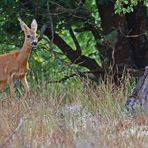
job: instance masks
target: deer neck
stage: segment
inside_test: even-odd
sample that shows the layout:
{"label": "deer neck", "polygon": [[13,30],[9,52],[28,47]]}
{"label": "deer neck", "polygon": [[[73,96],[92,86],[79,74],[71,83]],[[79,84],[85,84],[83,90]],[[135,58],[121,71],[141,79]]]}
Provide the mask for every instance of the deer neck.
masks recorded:
{"label": "deer neck", "polygon": [[32,46],[30,45],[25,42],[24,42],[23,46],[20,51],[18,58],[18,61],[21,63],[27,60],[28,61],[32,50]]}

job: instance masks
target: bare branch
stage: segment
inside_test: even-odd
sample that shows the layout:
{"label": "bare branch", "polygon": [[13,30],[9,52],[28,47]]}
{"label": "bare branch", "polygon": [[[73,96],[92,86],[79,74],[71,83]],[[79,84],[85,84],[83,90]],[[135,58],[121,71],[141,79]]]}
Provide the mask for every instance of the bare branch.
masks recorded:
{"label": "bare branch", "polygon": [[[54,33],[54,41],[53,39],[54,44],[56,44],[67,57],[73,64],[79,64],[77,65],[82,66],[87,68],[91,71],[95,71],[94,70],[100,71],[102,69],[95,60],[91,58],[84,55],[81,55],[76,52],[78,51],[74,51],[71,47],[72,46],[70,46],[56,33]],[[50,28],[47,28],[45,32],[45,33],[50,40],[51,37],[51,32]],[[94,75],[97,75],[97,73],[94,73]]]}
{"label": "bare branch", "polygon": [[[83,78],[88,78],[94,81],[96,81],[96,79],[92,77],[91,77],[87,74],[91,74],[94,72],[90,71],[85,71],[87,72],[77,72],[72,74],[68,76],[66,76],[63,78],[59,80],[49,81],[49,83],[60,83],[72,78],[76,76]],[[100,73],[101,76],[102,72],[101,70],[100,72],[97,73]],[[98,71],[93,71],[96,72]]]}
{"label": "bare branch", "polygon": [[80,33],[83,32],[91,31],[91,28],[89,27],[80,27],[82,28],[77,28],[73,31]]}
{"label": "bare branch", "polygon": [[69,32],[71,36],[76,47],[77,52],[79,53],[77,54],[81,54],[81,48],[77,39],[74,33],[70,24],[68,23]]}
{"label": "bare branch", "polygon": [[142,69],[137,69],[127,68],[127,72],[132,76],[134,77],[138,77],[142,76],[144,72],[144,68]]}
{"label": "bare branch", "polygon": [[51,30],[52,37],[50,41],[52,43],[53,43],[54,37],[54,33],[53,20],[51,15],[50,14],[49,4],[47,0],[47,26],[49,23]]}
{"label": "bare branch", "polygon": [[[88,74],[91,74],[95,72],[99,73],[100,74],[100,78],[105,75],[106,72],[102,70],[103,71],[93,71],[79,72],[74,73],[68,76],[63,77],[62,79],[58,80],[49,81],[48,83],[60,83],[65,82],[65,81],[70,79],[74,77],[87,78],[93,81],[97,82],[99,79],[99,77],[97,81],[94,77],[93,77]],[[143,75],[144,71],[144,69],[137,70],[135,69],[127,68],[125,71],[125,72],[130,74],[131,76],[135,77],[139,77]],[[117,75],[121,75],[124,73],[120,71],[117,73],[115,74]]]}
{"label": "bare branch", "polygon": [[123,32],[122,31],[121,27],[119,27],[119,30],[122,35],[127,38],[136,38],[142,36],[147,36],[147,32],[145,30],[145,32],[140,34],[130,35],[126,34]]}
{"label": "bare branch", "polygon": [[48,2],[56,6],[57,6],[54,13],[51,13],[51,15],[57,15],[61,14],[66,13],[70,16],[70,15],[78,18],[82,18],[90,16],[90,12],[85,10],[86,11],[78,9],[81,7],[79,6],[81,6],[86,2],[84,0],[80,0],[80,1],[77,6],[77,7],[73,9],[65,8],[61,5],[58,3],[54,1],[51,0]]}

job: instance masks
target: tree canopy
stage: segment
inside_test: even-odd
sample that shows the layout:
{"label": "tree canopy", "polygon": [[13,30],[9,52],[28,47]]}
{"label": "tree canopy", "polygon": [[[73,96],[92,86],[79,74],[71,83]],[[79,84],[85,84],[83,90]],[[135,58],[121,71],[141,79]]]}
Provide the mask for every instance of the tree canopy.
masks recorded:
{"label": "tree canopy", "polygon": [[73,1],[69,0],[43,0],[41,1],[37,0],[33,1],[29,0],[2,0],[0,3],[0,30],[1,28],[0,37],[0,53],[4,53],[21,47],[23,42],[23,36],[17,19],[20,18],[24,20],[28,25],[34,17],[36,19],[39,25],[38,35],[39,35],[39,45],[34,49],[30,60],[32,72],[31,73],[37,77],[42,77],[42,75],[53,80],[59,80],[65,76],[70,76],[77,75],[81,77],[88,77],[96,81],[99,81],[100,76],[104,76],[106,72],[108,73],[114,74],[115,79],[121,76],[126,68],[142,69],[148,64],[147,58],[148,48],[148,38],[147,34],[148,26],[147,12],[148,0],[115,0],[117,1],[109,0],[77,0]]}

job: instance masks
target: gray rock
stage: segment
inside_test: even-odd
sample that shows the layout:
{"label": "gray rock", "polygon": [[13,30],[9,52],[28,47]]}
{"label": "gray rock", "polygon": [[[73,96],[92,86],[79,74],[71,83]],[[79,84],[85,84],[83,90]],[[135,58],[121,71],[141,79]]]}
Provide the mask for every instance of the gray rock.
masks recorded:
{"label": "gray rock", "polygon": [[143,76],[139,78],[139,80],[137,84],[133,90],[132,94],[130,94],[132,95],[128,97],[125,105],[128,110],[134,112],[138,109],[142,110],[147,112],[148,110],[148,66],[146,67],[145,68],[144,74]]}

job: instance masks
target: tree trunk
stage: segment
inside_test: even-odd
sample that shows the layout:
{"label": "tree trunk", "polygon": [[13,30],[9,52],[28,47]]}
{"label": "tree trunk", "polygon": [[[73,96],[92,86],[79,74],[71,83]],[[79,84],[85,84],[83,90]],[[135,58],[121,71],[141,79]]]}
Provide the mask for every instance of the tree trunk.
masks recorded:
{"label": "tree trunk", "polygon": [[[103,46],[99,49],[102,56],[102,60],[103,60],[104,66],[108,66],[106,68],[111,65],[115,68],[114,69],[118,68],[118,70],[121,69],[123,70],[124,66],[128,64],[129,56],[129,52],[128,39],[119,32],[119,27],[121,27],[125,30],[126,29],[125,20],[125,16],[120,16],[115,14],[114,11],[114,4],[113,2],[109,2],[106,4],[100,4],[99,1],[96,0],[96,2],[99,14],[100,14],[102,24],[103,32],[104,35],[108,35],[115,31],[117,32],[116,41],[109,40],[111,41],[106,42],[105,46]],[[107,59],[107,64],[104,60],[105,59]]]}
{"label": "tree trunk", "polygon": [[148,63],[148,39],[146,33],[148,29],[148,22],[147,17],[146,8],[143,4],[139,4],[135,7],[134,12],[124,15],[116,15],[114,12],[114,2],[108,1],[108,3],[106,4],[101,4],[96,0],[97,7],[101,18],[102,26],[103,30],[103,34],[106,35],[110,34],[112,31],[117,30],[117,38],[116,42],[113,47],[112,41],[106,42],[106,46],[100,46],[102,47],[97,49],[99,49],[102,56],[102,60],[104,64],[105,63],[104,59],[107,59],[107,61],[106,68],[111,64],[116,72],[116,67],[120,70],[122,71],[125,66],[126,65],[127,65],[133,68],[144,68]]}
{"label": "tree trunk", "polygon": [[129,37],[131,34],[131,37],[129,39],[129,44],[131,51],[131,55],[132,63],[134,64],[135,68],[144,68],[148,63],[148,38],[146,34],[145,34],[148,29],[148,22],[146,8],[143,4],[139,4],[139,5],[135,7],[134,12],[126,15],[127,23],[128,27]]}

